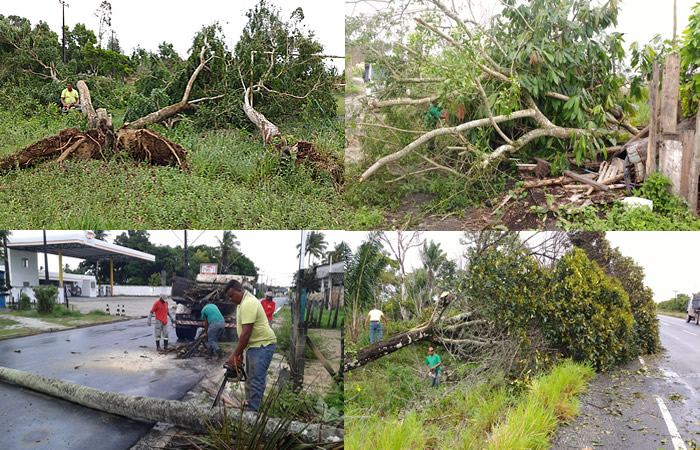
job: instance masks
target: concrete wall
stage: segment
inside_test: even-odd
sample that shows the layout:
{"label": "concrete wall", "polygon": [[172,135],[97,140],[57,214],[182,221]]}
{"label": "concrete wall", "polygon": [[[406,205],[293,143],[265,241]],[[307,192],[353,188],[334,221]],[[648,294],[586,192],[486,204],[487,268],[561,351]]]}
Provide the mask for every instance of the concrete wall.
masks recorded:
{"label": "concrete wall", "polygon": [[[8,249],[9,257],[9,262],[11,278],[10,280],[13,287],[36,286],[39,284],[38,268],[38,254],[34,252],[21,251],[12,249]],[[23,267],[23,259],[27,259],[28,261],[27,267]]]}
{"label": "concrete wall", "polygon": [[[158,286],[154,287],[150,286],[128,286],[114,285],[114,295],[117,296],[121,295],[124,296],[148,296],[171,295],[171,286]],[[107,293],[109,289],[109,285],[106,285]]]}

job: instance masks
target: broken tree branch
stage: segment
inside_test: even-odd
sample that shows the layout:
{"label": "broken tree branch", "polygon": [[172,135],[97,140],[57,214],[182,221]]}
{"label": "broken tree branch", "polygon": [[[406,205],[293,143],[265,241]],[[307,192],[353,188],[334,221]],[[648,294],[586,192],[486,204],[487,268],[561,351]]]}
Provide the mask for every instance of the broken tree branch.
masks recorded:
{"label": "broken tree branch", "polygon": [[[390,162],[400,159],[412,151],[419,146],[433,138],[442,135],[456,133],[475,128],[490,125],[492,120],[487,118],[472,121],[453,127],[435,129],[424,134],[400,150],[394,153],[381,158],[376,162],[362,174],[359,180],[361,182],[367,179],[380,168]],[[514,112],[509,115],[496,116],[492,119],[498,123],[529,117],[534,118],[536,113],[534,109],[528,109]]]}
{"label": "broken tree branch", "polygon": [[[127,124],[123,126],[133,129],[139,129],[144,127],[149,124],[158,123],[171,117],[183,111],[189,107],[188,99],[194,83],[198,75],[211,58],[204,60],[204,54],[206,47],[206,40],[200,52],[200,63],[194,71],[191,76],[184,91],[182,100],[180,102],[167,106]],[[210,99],[219,98],[217,97],[211,97]],[[203,101],[203,98],[196,101]]]}

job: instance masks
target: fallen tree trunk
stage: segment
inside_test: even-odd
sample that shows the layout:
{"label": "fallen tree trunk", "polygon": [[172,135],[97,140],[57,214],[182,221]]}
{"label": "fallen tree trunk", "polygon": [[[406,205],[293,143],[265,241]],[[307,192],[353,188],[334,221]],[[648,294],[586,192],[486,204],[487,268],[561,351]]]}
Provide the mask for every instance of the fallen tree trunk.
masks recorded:
{"label": "fallen tree trunk", "polygon": [[343,372],[348,372],[396,351],[406,346],[433,336],[434,327],[435,323],[439,320],[448,306],[455,297],[453,294],[446,292],[441,295],[435,310],[429,322],[407,331],[397,334],[371,346],[359,350],[357,356],[354,360],[347,358],[344,359]]}
{"label": "fallen tree trunk", "polygon": [[264,143],[267,145],[273,144],[273,141],[276,137],[280,142],[276,145],[278,149],[287,145],[286,141],[281,134],[278,127],[267,119],[264,115],[253,108],[250,101],[250,97],[252,94],[251,88],[246,88],[244,95],[244,112],[253,123],[257,126],[261,133]]}
{"label": "fallen tree trunk", "polygon": [[[188,403],[109,392],[40,375],[8,368],[0,367],[0,380],[8,382],[81,405],[93,409],[111,414],[151,421],[167,423],[199,432],[206,433],[210,432],[209,426],[221,430],[227,414],[229,424],[234,425],[240,420],[244,426],[252,426],[258,419],[258,414],[253,412],[244,412],[222,408],[197,407]],[[292,421],[289,426],[288,432],[307,442],[342,442],[344,438],[344,430],[333,427],[325,427],[319,424],[310,424]],[[266,438],[274,435],[281,419],[268,418],[263,434]]]}

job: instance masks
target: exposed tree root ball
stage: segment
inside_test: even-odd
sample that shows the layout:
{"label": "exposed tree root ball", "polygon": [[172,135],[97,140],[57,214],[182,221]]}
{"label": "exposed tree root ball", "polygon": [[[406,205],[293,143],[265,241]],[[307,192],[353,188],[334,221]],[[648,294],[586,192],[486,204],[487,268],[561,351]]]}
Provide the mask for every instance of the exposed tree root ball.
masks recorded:
{"label": "exposed tree root ball", "polygon": [[154,165],[170,165],[177,166],[184,170],[188,170],[187,161],[187,153],[185,149],[179,145],[150,130],[144,129],[135,130],[123,128],[117,131],[117,139],[116,146],[118,150],[127,151],[135,160],[144,160]]}
{"label": "exposed tree root ball", "polygon": [[50,136],[34,143],[10,155],[0,159],[0,169],[5,169],[17,166],[21,168],[31,167],[50,159],[60,162],[68,158],[85,159],[104,159],[103,148],[105,144],[105,135],[98,130],[90,130],[83,132],[76,128],[61,130],[58,135]]}
{"label": "exposed tree root ball", "polygon": [[330,153],[321,154],[313,144],[305,141],[300,141],[286,149],[292,154],[296,155],[296,164],[299,165],[303,164],[310,168],[315,172],[320,170],[329,174],[332,178],[337,188],[341,188],[344,183],[344,169],[337,159],[334,154]]}

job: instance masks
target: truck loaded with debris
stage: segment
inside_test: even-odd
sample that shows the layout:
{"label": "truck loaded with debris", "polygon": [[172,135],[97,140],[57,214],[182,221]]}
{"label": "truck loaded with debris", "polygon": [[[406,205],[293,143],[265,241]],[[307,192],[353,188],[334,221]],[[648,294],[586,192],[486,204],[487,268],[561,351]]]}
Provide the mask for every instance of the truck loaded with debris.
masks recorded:
{"label": "truck loaded with debris", "polygon": [[229,342],[237,340],[237,334],[235,330],[235,317],[236,305],[227,299],[223,290],[224,286],[231,280],[238,280],[246,290],[252,290],[254,277],[238,275],[203,275],[199,274],[195,281],[176,276],[173,280],[171,298],[177,305],[175,320],[177,338],[192,340],[196,338],[197,329],[204,326],[204,321],[201,316],[201,311],[204,306],[201,302],[205,299],[216,305],[224,317],[226,324],[220,340]]}
{"label": "truck loaded with debris", "polygon": [[700,294],[693,294],[692,298],[688,301],[687,318],[687,324],[692,320],[696,322],[696,325],[700,325]]}

